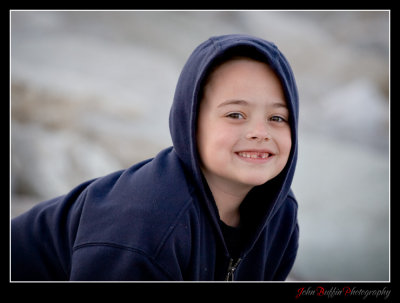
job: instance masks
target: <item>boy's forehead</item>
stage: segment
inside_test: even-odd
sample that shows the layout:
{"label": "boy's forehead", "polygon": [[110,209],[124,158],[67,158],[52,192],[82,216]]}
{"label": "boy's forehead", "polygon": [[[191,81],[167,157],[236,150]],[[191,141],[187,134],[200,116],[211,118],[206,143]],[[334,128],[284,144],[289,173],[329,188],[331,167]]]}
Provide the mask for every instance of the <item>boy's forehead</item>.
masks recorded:
{"label": "boy's forehead", "polygon": [[286,101],[284,97],[282,84],[278,76],[272,68],[267,63],[247,57],[240,56],[236,56],[219,64],[212,69],[203,87],[203,91],[204,97],[207,93],[214,92],[217,90],[222,89],[226,86],[235,88],[239,88],[244,83],[251,86],[253,84],[260,83],[259,79],[262,79],[261,83],[267,87],[272,88],[276,94],[282,95],[284,101]]}
{"label": "boy's forehead", "polygon": [[[222,81],[227,77],[232,77],[240,79],[240,78],[245,77],[254,76],[254,72],[258,71],[263,70],[264,74],[271,78],[278,79],[279,85],[282,85],[277,75],[273,69],[265,62],[253,59],[249,57],[240,56],[236,56],[220,63],[211,69],[207,77],[203,87],[205,87],[216,79]],[[259,74],[255,73],[257,75]]]}

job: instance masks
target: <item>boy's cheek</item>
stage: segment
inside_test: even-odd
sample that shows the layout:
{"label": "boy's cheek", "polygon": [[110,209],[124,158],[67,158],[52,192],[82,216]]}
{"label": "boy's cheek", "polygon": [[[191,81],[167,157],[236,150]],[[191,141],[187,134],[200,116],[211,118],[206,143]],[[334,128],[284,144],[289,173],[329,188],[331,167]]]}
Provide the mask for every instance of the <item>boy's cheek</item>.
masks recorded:
{"label": "boy's cheek", "polygon": [[292,145],[292,141],[290,135],[289,133],[289,135],[285,141],[284,144],[285,153],[288,159],[291,149]]}
{"label": "boy's cheek", "polygon": [[272,136],[279,149],[280,154],[289,156],[291,149],[292,143],[291,136],[291,132],[289,127],[287,130],[282,130],[273,134],[273,136]]}

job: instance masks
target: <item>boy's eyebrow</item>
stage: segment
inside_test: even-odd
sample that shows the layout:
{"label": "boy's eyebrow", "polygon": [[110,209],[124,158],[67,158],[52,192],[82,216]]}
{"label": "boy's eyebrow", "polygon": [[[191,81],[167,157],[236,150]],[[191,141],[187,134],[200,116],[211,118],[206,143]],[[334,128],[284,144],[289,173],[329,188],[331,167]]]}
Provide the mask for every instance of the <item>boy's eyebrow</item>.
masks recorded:
{"label": "boy's eyebrow", "polygon": [[286,103],[280,102],[276,102],[272,104],[273,107],[280,108],[280,107],[287,108],[287,107]]}
{"label": "boy's eyebrow", "polygon": [[[242,105],[246,106],[249,105],[249,102],[244,100],[238,99],[239,100],[234,99],[232,100],[228,100],[223,102],[217,106],[218,108],[229,105]],[[279,102],[275,102],[270,106],[273,107],[278,108],[282,107],[283,108],[287,108],[287,106],[285,102],[281,102],[277,101]]]}
{"label": "boy's eyebrow", "polygon": [[240,100],[233,99],[235,100],[228,100],[223,102],[217,106],[218,108],[221,107],[228,105],[249,105],[248,101],[242,100],[238,99]]}

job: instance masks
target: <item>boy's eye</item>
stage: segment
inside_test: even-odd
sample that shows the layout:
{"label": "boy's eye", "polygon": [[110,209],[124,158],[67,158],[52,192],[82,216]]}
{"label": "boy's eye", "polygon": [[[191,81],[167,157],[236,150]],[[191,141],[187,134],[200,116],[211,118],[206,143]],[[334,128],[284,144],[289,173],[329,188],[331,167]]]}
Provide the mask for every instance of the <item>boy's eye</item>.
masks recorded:
{"label": "boy's eye", "polygon": [[231,113],[226,116],[233,119],[244,119],[244,118],[243,114],[235,112],[233,113]]}
{"label": "boy's eye", "polygon": [[270,119],[270,121],[277,122],[286,122],[286,121],[283,117],[279,116],[272,116]]}

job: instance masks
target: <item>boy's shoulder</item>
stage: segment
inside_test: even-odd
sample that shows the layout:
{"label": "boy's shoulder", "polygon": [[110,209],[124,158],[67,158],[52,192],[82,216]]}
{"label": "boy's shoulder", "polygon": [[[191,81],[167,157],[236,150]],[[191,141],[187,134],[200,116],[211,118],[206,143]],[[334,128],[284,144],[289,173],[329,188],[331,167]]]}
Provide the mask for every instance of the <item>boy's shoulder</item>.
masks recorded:
{"label": "boy's shoulder", "polygon": [[288,194],[286,200],[289,201],[297,208],[298,206],[297,200],[292,190],[290,189]]}
{"label": "boy's shoulder", "polygon": [[180,221],[185,221],[184,215],[192,205],[192,192],[191,187],[188,183],[179,159],[171,147],[160,152],[155,158],[141,162],[128,169],[98,179],[87,187],[84,199],[79,226],[74,247],[91,246],[102,243],[124,247],[131,249],[139,249],[149,254],[153,254],[161,243]]}

